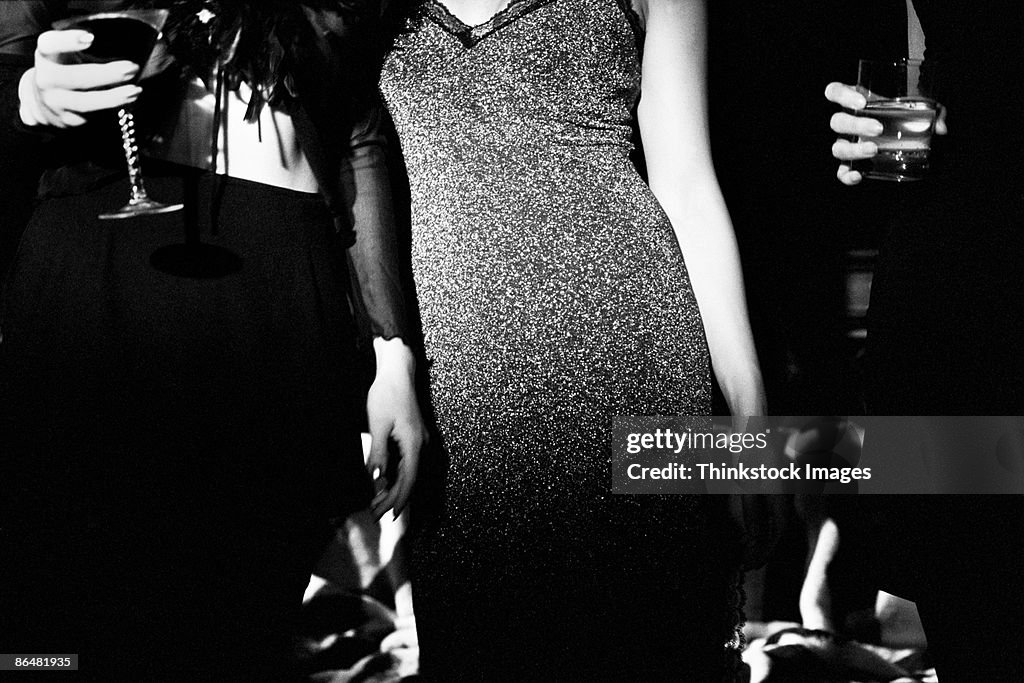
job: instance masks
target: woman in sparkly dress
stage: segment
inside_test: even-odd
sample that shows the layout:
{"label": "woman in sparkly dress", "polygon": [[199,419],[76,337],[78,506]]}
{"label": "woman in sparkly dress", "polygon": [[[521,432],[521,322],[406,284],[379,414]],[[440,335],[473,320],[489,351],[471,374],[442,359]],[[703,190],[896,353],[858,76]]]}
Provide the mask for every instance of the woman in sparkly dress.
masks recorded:
{"label": "woman in sparkly dress", "polygon": [[[708,414],[711,408],[711,361],[733,415],[761,415],[764,406],[731,226],[713,173],[705,119],[704,5],[696,0],[521,0],[426,0],[407,10],[382,73],[381,88],[400,137],[412,194],[413,267],[423,326],[433,405],[444,455],[442,487],[419,541],[414,588],[424,676],[445,680],[716,680],[728,667],[723,646],[736,626],[735,592],[740,556],[723,498],[611,495],[610,424],[615,415]],[[649,185],[643,181],[630,156],[635,121],[644,142]]]}

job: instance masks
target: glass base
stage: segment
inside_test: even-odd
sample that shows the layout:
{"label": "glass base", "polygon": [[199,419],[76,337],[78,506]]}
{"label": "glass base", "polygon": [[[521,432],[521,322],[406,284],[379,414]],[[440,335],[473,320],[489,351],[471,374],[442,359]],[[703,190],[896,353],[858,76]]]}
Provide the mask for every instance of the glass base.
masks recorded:
{"label": "glass base", "polygon": [[922,176],[911,176],[874,172],[861,172],[864,178],[900,183],[909,182],[916,182],[924,179]]}
{"label": "glass base", "polygon": [[114,212],[104,213],[97,216],[101,220],[113,220],[130,218],[141,216],[162,214],[175,212],[183,209],[184,205],[180,203],[176,204],[166,204],[147,198],[131,201],[130,202]]}
{"label": "glass base", "polygon": [[925,179],[930,171],[929,149],[879,149],[877,155],[869,159],[855,161],[852,166],[853,170],[860,171],[865,178],[895,182],[913,182]]}

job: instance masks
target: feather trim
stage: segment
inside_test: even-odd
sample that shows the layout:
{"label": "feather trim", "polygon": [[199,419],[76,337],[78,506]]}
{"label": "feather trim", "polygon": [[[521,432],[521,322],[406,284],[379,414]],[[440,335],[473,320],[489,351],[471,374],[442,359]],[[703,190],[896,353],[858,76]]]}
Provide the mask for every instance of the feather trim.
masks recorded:
{"label": "feather trim", "polygon": [[250,2],[242,0],[166,0],[152,3],[170,10],[170,15],[164,31],[172,54],[190,76],[199,76],[212,90],[216,77],[224,78],[227,87],[236,88],[243,81],[254,91],[245,120],[256,121],[265,104],[287,108],[299,98],[298,75],[312,48],[323,57],[330,53],[332,40],[348,40],[370,12],[371,0],[265,0]]}

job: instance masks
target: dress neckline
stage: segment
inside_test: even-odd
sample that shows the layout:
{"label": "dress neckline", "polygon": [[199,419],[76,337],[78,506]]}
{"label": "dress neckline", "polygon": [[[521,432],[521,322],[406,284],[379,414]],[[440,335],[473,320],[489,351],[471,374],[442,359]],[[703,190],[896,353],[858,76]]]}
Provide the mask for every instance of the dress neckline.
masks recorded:
{"label": "dress neckline", "polygon": [[511,24],[535,10],[555,0],[512,0],[503,8],[482,23],[471,26],[452,13],[450,9],[440,0],[427,0],[425,7],[428,15],[444,29],[462,42],[465,47],[470,48],[497,31]]}
{"label": "dress neckline", "polygon": [[[460,41],[466,49],[472,48],[484,39],[501,29],[510,25],[533,11],[551,3],[556,0],[512,0],[503,9],[499,10],[483,23],[471,26],[452,13],[442,0],[425,0],[422,7],[426,15],[437,23],[441,28]],[[634,35],[638,49],[642,54],[645,34],[643,23],[632,5],[631,0],[614,0],[626,16]]]}

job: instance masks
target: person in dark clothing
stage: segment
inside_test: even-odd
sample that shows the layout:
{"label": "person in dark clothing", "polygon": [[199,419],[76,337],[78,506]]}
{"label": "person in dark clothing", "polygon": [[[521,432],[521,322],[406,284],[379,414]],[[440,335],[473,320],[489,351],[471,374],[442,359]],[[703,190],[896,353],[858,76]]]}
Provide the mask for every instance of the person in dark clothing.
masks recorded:
{"label": "person in dark clothing", "polygon": [[[0,282],[2,282],[15,252],[25,224],[30,216],[38,178],[42,174],[41,143],[37,136],[26,135],[12,126],[0,126],[0,226]],[[32,66],[33,41],[31,37],[18,32],[18,24],[11,15],[14,11],[23,12],[26,8],[16,7],[16,3],[5,3],[0,12],[4,20],[0,22],[0,91],[9,94],[16,92],[17,84],[23,73]],[[0,121],[15,121],[17,116],[17,99],[9,96],[0,101]]]}
{"label": "person in dark clothing", "polygon": [[744,0],[721,0],[709,4],[709,73],[711,134],[716,170],[737,232],[755,335],[773,413],[803,415],[856,413],[862,411],[855,355],[858,343],[847,338],[846,251],[873,248],[883,214],[854,211],[855,200],[832,180],[830,158],[820,152],[832,139],[822,122],[832,111],[820,97],[820,82],[855,68],[857,57],[892,53],[905,48],[906,15],[901,3],[884,0],[857,2],[793,0],[750,3]]}
{"label": "person in dark clothing", "polygon": [[[413,356],[407,345],[378,105],[372,8],[347,2],[243,3],[181,0],[162,4],[170,10],[162,58],[147,65],[154,75],[137,86],[124,84],[146,64],[72,65],[64,59],[92,39],[82,30],[48,30],[54,20],[88,11],[150,6],[154,3],[29,1],[0,3],[4,48],[23,59],[3,84],[2,157],[37,149],[45,170],[4,166],[5,188],[39,183],[39,193],[4,289],[0,314],[0,453],[0,594],[6,619],[0,647],[4,652],[78,652],[84,678],[106,681],[288,681],[291,626],[315,559],[329,533],[328,519],[370,505],[378,513],[405,505],[424,433],[413,388]],[[149,191],[164,201],[185,201],[185,211],[109,222],[96,217],[122,204],[128,192],[114,110],[131,102],[137,110],[141,136],[153,153],[145,167]],[[233,257],[230,268],[173,269],[156,257],[189,234]],[[366,393],[352,308],[359,312],[373,338],[377,375]],[[374,438],[368,469],[379,472],[376,498],[358,436],[365,419]],[[389,469],[388,439],[395,441],[403,458]]]}
{"label": "person in dark clothing", "polygon": [[[932,171],[926,180],[894,189],[895,199],[887,206],[893,218],[881,250],[869,314],[869,410],[878,414],[923,415],[1021,415],[1024,410],[1024,366],[1018,344],[1024,325],[1024,188],[1018,168],[1024,137],[1019,118],[1024,98],[1018,86],[1024,76],[1024,8],[1017,2],[1002,0],[977,8],[960,3],[913,0],[925,36],[925,66],[933,73],[935,98],[944,106],[947,134],[934,138]],[[861,501],[855,513],[865,538],[844,548],[856,557],[870,541],[883,589],[917,602],[941,681],[1012,680],[1024,679],[1024,629],[1020,627],[1024,604],[1024,543],[1016,527],[1024,509],[1018,497],[935,496]],[[832,117],[832,129],[843,136],[865,137],[860,143],[845,137],[836,140],[832,152],[840,160],[839,179],[849,186],[862,181],[850,162],[875,154],[873,121],[841,112]],[[864,98],[851,86],[834,81],[826,90],[827,98],[851,111],[864,107]],[[958,457],[973,459],[982,456],[964,447]]]}
{"label": "person in dark clothing", "polygon": [[[1024,186],[1017,168],[1024,138],[1016,113],[1024,100],[1015,86],[1024,74],[1020,48],[1024,33],[1024,17],[1018,3],[1002,2],[981,12],[950,4],[918,0],[913,4],[920,17],[926,42],[925,67],[933,76],[935,97],[944,107],[948,134],[934,138],[932,171],[926,181],[904,185],[887,208],[898,219],[885,237],[872,294],[869,337],[871,379],[868,409],[877,414],[1020,414],[1024,408],[1024,366],[1019,351],[1019,336],[1024,327],[1024,308],[1017,303],[1024,292],[1024,233]],[[874,154],[874,143],[837,140],[834,152],[842,162],[838,177],[848,185],[858,184],[862,178],[849,162]],[[874,120],[840,113],[833,120],[833,128],[843,135],[871,137]],[[864,100],[853,87],[833,83],[826,96],[849,109],[862,108]]]}

